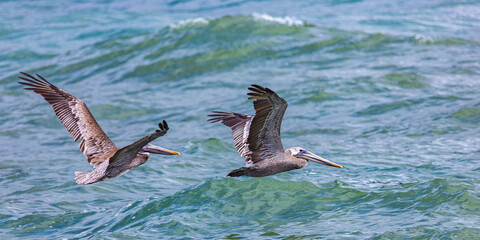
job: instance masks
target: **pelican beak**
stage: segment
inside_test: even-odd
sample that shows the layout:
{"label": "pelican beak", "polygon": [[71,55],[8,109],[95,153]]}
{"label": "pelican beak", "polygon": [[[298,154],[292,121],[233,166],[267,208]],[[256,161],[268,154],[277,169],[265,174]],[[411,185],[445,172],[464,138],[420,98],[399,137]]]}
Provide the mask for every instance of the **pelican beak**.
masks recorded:
{"label": "pelican beak", "polygon": [[157,146],[156,146],[152,144],[147,144],[147,145],[143,147],[141,151],[146,152],[158,154],[169,155],[180,155],[180,153],[173,151]]}
{"label": "pelican beak", "polygon": [[303,151],[297,154],[297,156],[305,159],[329,166],[337,167],[339,168],[343,168],[342,166],[334,163],[328,160],[314,154],[306,150],[303,150]]}

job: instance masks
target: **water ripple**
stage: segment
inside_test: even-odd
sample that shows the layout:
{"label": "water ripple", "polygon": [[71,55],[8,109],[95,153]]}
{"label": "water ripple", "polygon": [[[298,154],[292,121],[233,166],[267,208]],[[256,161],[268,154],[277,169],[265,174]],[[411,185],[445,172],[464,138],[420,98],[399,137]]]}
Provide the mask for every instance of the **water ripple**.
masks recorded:
{"label": "water ripple", "polygon": [[[476,2],[455,3],[440,1],[429,2],[333,1],[306,2],[302,1],[227,1],[184,1],[132,3],[116,1],[100,2],[0,2],[0,59],[0,183],[0,233],[2,238],[57,239],[159,239],[315,239],[477,239],[480,234],[479,146],[480,90],[478,55],[480,45]],[[171,130],[154,144],[181,152],[182,156],[152,156],[146,164],[116,179],[87,186],[75,185],[74,171],[87,171],[92,168],[45,101],[16,83],[19,71],[41,74],[54,84],[85,102],[100,125],[117,146],[124,146],[154,130],[159,120],[168,120]],[[282,125],[282,141],[286,147],[300,146],[343,165],[343,170],[312,163],[305,168],[264,178],[224,178],[228,172],[245,164],[234,148],[231,130],[221,124],[211,124],[206,121],[208,112],[215,110],[254,114],[246,94],[251,83],[268,86],[289,102]]]}

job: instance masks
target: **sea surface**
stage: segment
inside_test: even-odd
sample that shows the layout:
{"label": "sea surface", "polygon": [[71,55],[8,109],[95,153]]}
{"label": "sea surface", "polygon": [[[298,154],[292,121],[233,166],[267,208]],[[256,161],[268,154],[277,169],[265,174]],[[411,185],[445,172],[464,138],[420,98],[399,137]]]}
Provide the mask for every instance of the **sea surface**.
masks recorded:
{"label": "sea surface", "polygon": [[[480,1],[283,1],[223,0],[219,1],[1,1],[0,9],[0,239],[480,239]],[[74,184],[74,172],[92,170],[84,156],[43,98],[17,84],[20,71],[40,74],[52,83],[84,101],[108,136],[120,147],[154,131],[161,120],[167,120],[171,130],[164,136],[153,143],[180,152],[180,156],[152,155],[147,163],[116,179],[85,186]],[[300,146],[345,167],[341,169],[313,163],[302,169],[262,178],[226,178],[228,172],[245,164],[235,149],[229,127],[207,122],[207,114],[214,110],[254,114],[252,103],[246,96],[250,84],[258,84],[272,89],[289,102],[281,130],[284,147]]]}

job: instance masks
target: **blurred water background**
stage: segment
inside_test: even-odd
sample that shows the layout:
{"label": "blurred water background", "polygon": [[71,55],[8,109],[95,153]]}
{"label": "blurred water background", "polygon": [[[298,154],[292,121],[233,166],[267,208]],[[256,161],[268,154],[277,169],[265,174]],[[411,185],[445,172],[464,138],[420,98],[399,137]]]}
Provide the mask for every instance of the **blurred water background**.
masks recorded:
{"label": "blurred water background", "polygon": [[[0,239],[54,239],[159,239],[480,239],[480,1],[266,1],[226,0],[222,1],[1,1],[0,7]],[[166,119],[171,127],[169,133],[153,143],[181,152],[181,156],[154,156],[144,165],[114,180],[87,186],[74,184],[74,171],[89,171],[91,167],[45,101],[16,83],[19,71],[41,74],[54,84],[86,102],[96,119],[117,146],[123,146],[153,131],[160,120]],[[224,178],[229,171],[245,164],[237,153],[227,126],[206,123],[208,111],[216,110],[254,114],[251,102],[247,100],[247,87],[253,83],[270,87],[289,102],[282,128],[284,147],[300,146],[344,166],[342,170],[311,163],[306,168],[263,178]]]}

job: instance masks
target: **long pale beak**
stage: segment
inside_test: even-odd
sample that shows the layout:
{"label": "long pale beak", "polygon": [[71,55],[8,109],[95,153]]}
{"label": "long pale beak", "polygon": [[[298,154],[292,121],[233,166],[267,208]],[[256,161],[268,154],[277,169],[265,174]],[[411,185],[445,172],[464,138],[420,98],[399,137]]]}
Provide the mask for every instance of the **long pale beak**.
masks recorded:
{"label": "long pale beak", "polygon": [[301,153],[297,154],[298,156],[299,157],[322,164],[329,166],[337,167],[339,168],[343,168],[342,166],[334,163],[328,160],[314,154],[308,151],[304,150]]}
{"label": "long pale beak", "polygon": [[157,146],[156,146],[152,144],[148,144],[142,148],[142,151],[151,153],[167,155],[180,155],[180,153],[173,151]]}

